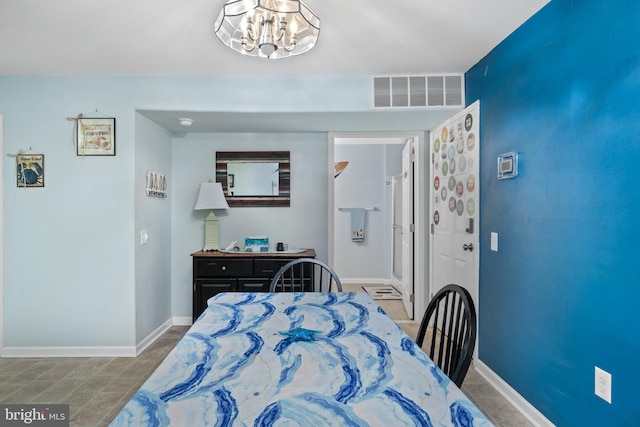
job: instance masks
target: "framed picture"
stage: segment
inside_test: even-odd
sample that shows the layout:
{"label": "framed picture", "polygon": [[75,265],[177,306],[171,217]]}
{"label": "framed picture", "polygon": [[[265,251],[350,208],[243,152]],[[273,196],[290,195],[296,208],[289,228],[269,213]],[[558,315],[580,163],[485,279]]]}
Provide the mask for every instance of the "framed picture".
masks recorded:
{"label": "framed picture", "polygon": [[115,132],[115,118],[78,118],[77,135],[77,156],[114,156],[116,143]]}
{"label": "framed picture", "polygon": [[17,175],[17,187],[44,187],[44,155],[40,154],[19,154],[17,157],[17,163],[16,167]]}

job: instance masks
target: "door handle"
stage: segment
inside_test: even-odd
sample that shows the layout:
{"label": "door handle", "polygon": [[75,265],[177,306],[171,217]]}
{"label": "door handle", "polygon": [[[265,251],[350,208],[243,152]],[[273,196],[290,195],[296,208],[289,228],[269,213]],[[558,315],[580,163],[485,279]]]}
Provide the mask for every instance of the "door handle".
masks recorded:
{"label": "door handle", "polygon": [[466,251],[472,252],[474,248],[473,244],[471,243],[467,244],[464,244],[463,246],[463,250]]}

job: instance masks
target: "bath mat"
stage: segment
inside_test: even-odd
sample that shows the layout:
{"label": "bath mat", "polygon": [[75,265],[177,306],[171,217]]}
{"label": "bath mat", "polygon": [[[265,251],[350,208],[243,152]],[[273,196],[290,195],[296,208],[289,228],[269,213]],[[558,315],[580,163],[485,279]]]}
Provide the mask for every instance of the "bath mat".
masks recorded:
{"label": "bath mat", "polygon": [[402,295],[392,286],[363,286],[363,290],[369,294],[373,299],[402,299]]}

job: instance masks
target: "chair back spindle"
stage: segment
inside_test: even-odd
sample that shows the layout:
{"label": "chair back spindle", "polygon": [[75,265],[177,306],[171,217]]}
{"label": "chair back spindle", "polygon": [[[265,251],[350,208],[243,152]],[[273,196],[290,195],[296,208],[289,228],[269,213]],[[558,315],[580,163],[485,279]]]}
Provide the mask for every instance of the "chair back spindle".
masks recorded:
{"label": "chair back spindle", "polygon": [[326,264],[313,258],[300,258],[292,261],[281,267],[272,280],[270,286],[269,292],[330,292],[335,291],[342,292],[342,286],[338,276],[332,268]]}
{"label": "chair back spindle", "polygon": [[429,340],[425,350],[429,356],[452,381],[460,388],[470,365],[476,340],[477,321],[475,307],[468,291],[460,286],[454,284],[450,284],[441,289],[428,304],[427,309],[419,327],[416,343],[422,348],[426,338]]}

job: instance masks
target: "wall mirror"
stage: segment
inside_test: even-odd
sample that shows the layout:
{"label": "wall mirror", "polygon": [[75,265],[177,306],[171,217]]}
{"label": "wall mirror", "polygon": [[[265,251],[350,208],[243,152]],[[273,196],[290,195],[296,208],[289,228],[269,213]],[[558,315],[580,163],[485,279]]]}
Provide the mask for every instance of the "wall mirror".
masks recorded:
{"label": "wall mirror", "polygon": [[230,207],[237,206],[258,206],[262,207],[273,206],[290,206],[290,151],[246,151],[244,152],[216,152],[216,182],[221,183],[227,201]]}

